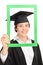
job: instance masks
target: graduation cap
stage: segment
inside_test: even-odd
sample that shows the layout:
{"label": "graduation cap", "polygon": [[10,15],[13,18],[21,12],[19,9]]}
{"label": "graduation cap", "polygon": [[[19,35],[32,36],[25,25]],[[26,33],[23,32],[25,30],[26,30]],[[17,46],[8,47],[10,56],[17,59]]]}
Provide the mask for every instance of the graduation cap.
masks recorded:
{"label": "graduation cap", "polygon": [[33,14],[33,12],[21,11],[20,11],[16,13],[11,16],[10,17],[10,21],[15,21],[14,24],[17,25],[19,23],[29,22],[27,18],[27,16],[28,16],[32,14]]}

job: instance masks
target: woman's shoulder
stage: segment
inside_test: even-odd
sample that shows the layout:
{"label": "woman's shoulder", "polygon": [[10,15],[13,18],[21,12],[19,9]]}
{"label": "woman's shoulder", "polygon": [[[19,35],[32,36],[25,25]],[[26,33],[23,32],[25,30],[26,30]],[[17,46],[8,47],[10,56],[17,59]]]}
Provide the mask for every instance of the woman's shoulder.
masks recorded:
{"label": "woman's shoulder", "polygon": [[34,43],[34,40],[31,39],[32,43]]}
{"label": "woman's shoulder", "polygon": [[15,40],[13,39],[9,42],[12,43],[19,43]]}

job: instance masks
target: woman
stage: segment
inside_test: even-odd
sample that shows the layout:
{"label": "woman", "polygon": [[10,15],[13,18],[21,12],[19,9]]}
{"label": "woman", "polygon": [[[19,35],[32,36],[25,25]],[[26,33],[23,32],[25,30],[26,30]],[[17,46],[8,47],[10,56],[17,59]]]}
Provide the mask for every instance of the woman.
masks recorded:
{"label": "woman", "polygon": [[[8,48],[7,45],[9,42],[9,41],[8,35],[4,34],[1,39],[3,46],[0,56],[1,57],[0,61],[0,65],[42,65],[42,61],[40,52],[39,45],[36,47],[17,47],[13,48],[15,47],[11,48]],[[11,16],[10,19],[12,21],[16,21],[14,22],[15,28],[16,33],[17,31],[17,36],[15,38],[10,41],[12,43],[20,43],[18,44],[23,43],[23,44],[26,43],[32,43],[30,42],[34,43],[34,41],[28,38],[27,34],[29,30],[30,26],[30,24],[27,18],[27,16],[32,14],[34,13],[30,12],[21,11]]]}

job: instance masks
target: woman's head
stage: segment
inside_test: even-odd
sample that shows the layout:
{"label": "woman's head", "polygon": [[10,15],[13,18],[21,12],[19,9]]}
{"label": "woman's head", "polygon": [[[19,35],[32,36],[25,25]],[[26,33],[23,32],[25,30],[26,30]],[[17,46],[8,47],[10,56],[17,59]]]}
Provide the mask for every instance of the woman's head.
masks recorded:
{"label": "woman's head", "polygon": [[20,35],[27,35],[28,32],[30,27],[29,20],[28,22],[27,16],[31,15],[32,13],[33,15],[33,12],[21,11],[20,11],[15,14],[11,16],[10,17],[11,22],[12,21],[16,21],[14,23],[15,27],[15,31]]}
{"label": "woman's head", "polygon": [[16,25],[15,26],[15,31],[16,31],[18,35],[23,35],[23,36],[27,35],[27,34],[29,30],[30,26],[29,22],[25,22],[23,23],[19,23]]}

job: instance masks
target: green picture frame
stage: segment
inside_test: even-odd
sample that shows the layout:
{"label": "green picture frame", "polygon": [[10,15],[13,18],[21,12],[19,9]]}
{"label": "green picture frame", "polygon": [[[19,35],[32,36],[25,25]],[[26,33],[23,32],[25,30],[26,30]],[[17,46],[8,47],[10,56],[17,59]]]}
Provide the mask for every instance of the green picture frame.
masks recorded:
{"label": "green picture frame", "polygon": [[10,9],[13,8],[34,8],[34,43],[30,43],[28,44],[29,43],[22,44],[24,43],[20,44],[13,43],[11,44],[12,43],[8,44],[8,47],[15,47],[28,46],[37,46],[37,5],[7,5],[7,33],[10,39]]}

